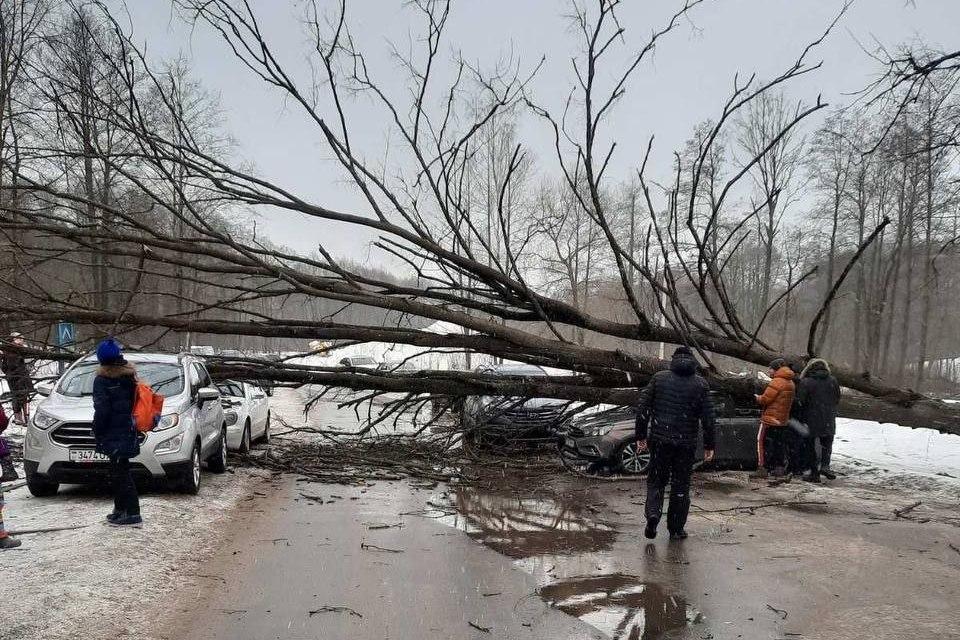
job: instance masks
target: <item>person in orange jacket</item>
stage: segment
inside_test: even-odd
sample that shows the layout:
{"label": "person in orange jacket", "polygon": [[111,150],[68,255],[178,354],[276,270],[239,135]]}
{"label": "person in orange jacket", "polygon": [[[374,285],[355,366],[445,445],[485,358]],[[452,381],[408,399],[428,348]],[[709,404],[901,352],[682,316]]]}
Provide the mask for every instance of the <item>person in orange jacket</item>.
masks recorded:
{"label": "person in orange jacket", "polygon": [[755,396],[757,402],[763,410],[761,417],[757,440],[758,452],[758,468],[757,477],[764,477],[768,474],[779,477],[785,475],[786,454],[788,422],[795,394],[794,372],[783,359],[779,358],[771,362],[769,374],[771,379],[762,395]]}

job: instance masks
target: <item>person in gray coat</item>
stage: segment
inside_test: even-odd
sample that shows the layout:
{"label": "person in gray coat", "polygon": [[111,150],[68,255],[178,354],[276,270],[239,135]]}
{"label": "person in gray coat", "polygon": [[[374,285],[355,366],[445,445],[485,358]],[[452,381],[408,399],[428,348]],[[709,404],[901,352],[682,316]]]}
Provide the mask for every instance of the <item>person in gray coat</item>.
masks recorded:
{"label": "person in gray coat", "polygon": [[797,390],[796,401],[799,406],[798,419],[809,427],[809,435],[805,440],[806,465],[808,470],[803,479],[813,482],[820,482],[821,475],[831,480],[836,479],[830,468],[830,461],[836,429],[836,418],[840,395],[840,385],[831,372],[829,365],[825,360],[817,358],[810,361],[802,371]]}

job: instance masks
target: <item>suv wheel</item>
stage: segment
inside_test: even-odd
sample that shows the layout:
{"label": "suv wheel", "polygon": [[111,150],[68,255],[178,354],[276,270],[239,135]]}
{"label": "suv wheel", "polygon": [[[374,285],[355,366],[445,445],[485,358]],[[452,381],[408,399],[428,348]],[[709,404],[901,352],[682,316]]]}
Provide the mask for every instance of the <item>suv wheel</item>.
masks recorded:
{"label": "suv wheel", "polygon": [[[226,471],[227,467],[227,446],[226,427],[225,424],[222,428],[216,452],[207,460],[208,468],[215,473],[222,473]],[[247,440],[249,446],[249,435],[247,435]]]}
{"label": "suv wheel", "polygon": [[249,453],[251,446],[251,426],[250,421],[248,418],[244,425],[244,429],[242,435],[239,449],[239,453],[244,454]]}
{"label": "suv wheel", "polygon": [[49,497],[57,494],[59,487],[59,483],[51,482],[36,474],[27,472],[26,479],[28,489],[31,494],[36,497]]}
{"label": "suv wheel", "polygon": [[647,472],[650,462],[650,450],[638,451],[636,441],[631,441],[622,446],[617,455],[618,468],[621,473],[632,475],[637,475]]}
{"label": "suv wheel", "polygon": [[190,466],[183,478],[180,485],[181,492],[194,495],[199,492],[201,479],[201,467],[200,446],[199,442],[195,442],[191,453]]}

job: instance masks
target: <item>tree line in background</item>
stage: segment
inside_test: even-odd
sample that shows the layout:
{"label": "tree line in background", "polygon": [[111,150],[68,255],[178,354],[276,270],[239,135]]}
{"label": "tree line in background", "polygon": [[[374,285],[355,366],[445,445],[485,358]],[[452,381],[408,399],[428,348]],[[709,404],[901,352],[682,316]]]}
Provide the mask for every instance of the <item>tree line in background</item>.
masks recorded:
{"label": "tree line in background", "polygon": [[[351,31],[348,3],[305,3],[309,69],[284,66],[249,4],[227,0],[173,0],[173,8],[191,28],[206,28],[222,40],[224,53],[305,117],[366,206],[354,211],[336,211],[256,172],[221,128],[219,108],[182,61],[150,61],[103,3],[0,0],[2,127],[0,178],[2,323],[43,338],[58,318],[82,322],[88,339],[114,332],[141,346],[182,347],[187,336],[236,348],[304,350],[311,339],[396,342],[559,366],[581,375],[552,381],[496,380],[466,371],[412,380],[388,374],[285,366],[267,372],[278,380],[417,394],[494,393],[629,403],[633,388],[659,366],[665,343],[696,348],[713,382],[750,393],[727,374],[785,353],[797,359],[821,354],[836,363],[840,383],[882,403],[861,405],[859,415],[879,416],[882,404],[901,422],[957,430],[955,412],[910,390],[943,390],[942,368],[922,365],[959,355],[957,230],[956,75],[943,72],[904,87],[891,57],[889,79],[846,107],[788,99],[789,83],[820,68],[810,58],[845,13],[771,79],[735,75],[730,94],[718,97],[717,116],[697,126],[660,179],[651,178],[652,138],[645,150],[619,151],[609,116],[626,98],[632,76],[658,45],[695,13],[700,0],[682,1],[649,36],[635,43],[619,19],[617,0],[573,2],[568,19],[576,42],[569,98],[561,105],[542,104],[531,87],[541,66],[508,59],[485,69],[460,55],[444,56],[451,2],[418,0],[406,6],[422,34],[417,51],[393,57],[404,74],[403,91],[384,83]],[[297,254],[257,234],[255,215],[264,212],[336,222],[378,234],[374,246],[387,263],[404,265],[403,278],[332,256],[318,237],[314,255]],[[353,108],[362,99],[380,111],[391,145],[388,153],[358,145]],[[554,151],[535,158],[521,133],[534,125],[551,133]],[[626,179],[610,175],[613,156],[632,167]],[[422,330],[438,320],[460,329],[442,334]]]}
{"label": "tree line in background", "polygon": [[[195,232],[183,214],[189,206],[211,231],[259,246],[274,247],[270,239],[258,235],[256,218],[195,190],[183,166],[172,161],[163,167],[167,184],[160,187],[166,200],[162,207],[146,192],[141,180],[152,180],[138,172],[134,135],[110,117],[124,96],[117,88],[132,80],[143,92],[145,115],[155,129],[174,139],[188,135],[210,155],[228,158],[233,143],[219,125],[221,115],[216,99],[191,77],[187,63],[179,58],[165,65],[157,77],[160,86],[149,88],[141,78],[123,78],[123,69],[113,64],[121,51],[120,39],[91,3],[60,3],[47,0],[0,0],[0,94],[2,114],[0,206],[9,217],[24,207],[42,206],[24,180],[32,180],[80,197],[74,202],[60,200],[50,218],[102,233],[121,223],[110,211],[116,206],[146,225],[178,239]],[[146,254],[113,251],[107,238],[77,242],[26,225],[3,228],[0,249],[4,309],[31,306],[39,299],[58,299],[81,308],[122,309],[135,313],[187,318],[201,317],[242,320],[282,314],[303,318],[337,317],[345,323],[380,325],[389,316],[376,308],[344,305],[317,297],[298,295],[263,295],[262,285],[231,274],[204,274],[203,257],[175,251],[178,261],[145,261]],[[155,331],[126,326],[121,337],[133,346],[174,350],[194,344],[257,351],[302,350],[304,341],[272,337]],[[24,333],[40,344],[54,341],[51,321],[5,321],[2,329]],[[80,339],[93,339],[116,327],[82,329]],[[222,294],[224,284],[238,285],[228,300]],[[393,279],[383,269],[369,268],[378,278]]]}

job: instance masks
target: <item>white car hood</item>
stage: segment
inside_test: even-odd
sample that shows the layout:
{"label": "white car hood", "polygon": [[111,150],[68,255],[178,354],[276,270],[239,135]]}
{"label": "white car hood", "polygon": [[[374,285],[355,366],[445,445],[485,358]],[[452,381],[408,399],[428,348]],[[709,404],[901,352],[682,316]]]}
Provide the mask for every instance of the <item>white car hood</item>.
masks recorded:
{"label": "white car hood", "polygon": [[[53,393],[38,405],[37,410],[46,412],[62,422],[92,422],[94,413],[93,400],[92,396],[86,396],[74,397]],[[165,398],[162,414],[167,414],[180,412],[183,401],[182,397]]]}
{"label": "white car hood", "polygon": [[36,411],[42,411],[64,422],[92,422],[94,412],[92,396],[71,397],[54,393],[40,403]]}

